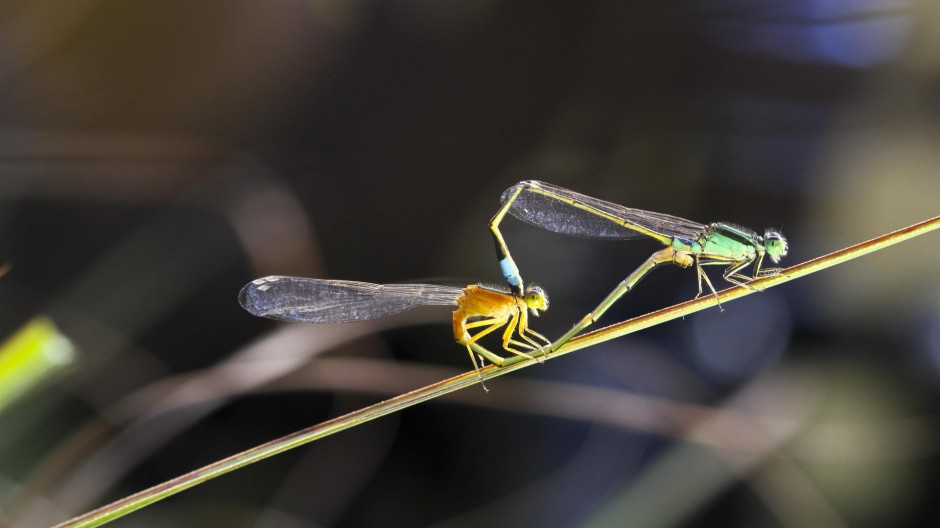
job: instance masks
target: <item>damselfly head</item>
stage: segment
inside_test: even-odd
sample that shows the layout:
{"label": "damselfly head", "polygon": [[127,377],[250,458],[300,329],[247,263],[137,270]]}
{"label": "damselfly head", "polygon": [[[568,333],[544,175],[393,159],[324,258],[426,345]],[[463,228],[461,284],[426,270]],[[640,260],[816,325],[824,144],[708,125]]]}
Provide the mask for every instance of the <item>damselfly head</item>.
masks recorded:
{"label": "damselfly head", "polygon": [[768,229],[765,233],[763,239],[763,243],[766,251],[766,255],[771,259],[773,263],[778,263],[782,257],[786,256],[788,252],[788,244],[786,238],[778,232],[774,231]]}
{"label": "damselfly head", "polygon": [[549,305],[549,300],[547,295],[541,287],[535,285],[531,285],[526,288],[524,298],[524,302],[534,316],[538,316],[540,311],[544,311],[548,309]]}

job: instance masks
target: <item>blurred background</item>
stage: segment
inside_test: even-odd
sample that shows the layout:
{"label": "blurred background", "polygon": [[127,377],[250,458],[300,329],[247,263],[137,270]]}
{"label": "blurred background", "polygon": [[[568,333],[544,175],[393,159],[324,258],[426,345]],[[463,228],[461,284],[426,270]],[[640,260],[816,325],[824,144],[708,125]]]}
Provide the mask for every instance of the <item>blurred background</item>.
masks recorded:
{"label": "blurred background", "polygon": [[[693,219],[781,229],[790,239],[789,266],[939,214],[940,192],[940,4],[930,0],[698,0],[673,2],[563,1],[205,1],[15,0],[0,5],[0,265],[0,449],[0,523],[10,526],[47,526],[274,438],[469,369],[466,352],[452,340],[448,308],[427,308],[372,323],[290,326],[249,316],[235,301],[244,283],[269,273],[383,282],[501,282],[487,224],[503,190],[522,179],[544,180],[610,201]],[[229,474],[123,518],[114,526],[391,527],[432,526],[596,527],[619,526],[927,526],[940,522],[937,434],[940,402],[940,235],[930,234],[858,261],[532,368],[387,417]],[[502,229],[525,278],[546,288],[552,308],[531,325],[557,338],[658,247],[655,242],[598,242],[546,233],[510,218]],[[690,298],[696,293],[695,272],[668,266],[653,273],[599,321],[609,324]]]}

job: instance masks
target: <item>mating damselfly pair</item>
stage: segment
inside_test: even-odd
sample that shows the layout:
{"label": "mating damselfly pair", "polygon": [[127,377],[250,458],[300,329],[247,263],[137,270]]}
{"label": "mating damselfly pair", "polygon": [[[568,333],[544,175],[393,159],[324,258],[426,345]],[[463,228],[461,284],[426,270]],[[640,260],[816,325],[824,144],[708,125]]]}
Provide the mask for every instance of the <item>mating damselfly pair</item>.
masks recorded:
{"label": "mating damselfly pair", "polygon": [[[776,265],[788,251],[787,241],[779,232],[769,229],[762,235],[745,228],[726,223],[702,224],[665,214],[630,208],[588,196],[554,185],[537,181],[523,181],[507,189],[501,196],[502,206],[490,222],[500,267],[508,285],[507,289],[476,284],[462,288],[424,284],[376,284],[350,281],[276,276],[261,278],[246,284],[239,296],[240,304],[253,315],[285,321],[332,323],[370,320],[395,314],[422,305],[457,305],[453,315],[454,339],[467,348],[475,369],[479,370],[475,354],[501,367],[505,359],[478,345],[481,338],[502,328],[502,348],[507,352],[528,358],[557,350],[603,315],[611,305],[631,290],[654,268],[667,264],[696,268],[699,296],[703,294],[702,282],[717,297],[715,289],[703,266],[726,266],[722,277],[732,284],[748,287],[747,281],[779,273],[779,268],[763,268],[766,258]],[[531,225],[561,234],[596,239],[631,240],[645,237],[657,240],[665,247],[654,253],[621,282],[606,298],[554,343],[529,327],[529,314],[536,316],[548,308],[548,297],[539,286],[526,287],[499,227],[507,213]],[[751,276],[743,273],[751,265],[753,269]],[[471,336],[470,329],[481,329]]]}

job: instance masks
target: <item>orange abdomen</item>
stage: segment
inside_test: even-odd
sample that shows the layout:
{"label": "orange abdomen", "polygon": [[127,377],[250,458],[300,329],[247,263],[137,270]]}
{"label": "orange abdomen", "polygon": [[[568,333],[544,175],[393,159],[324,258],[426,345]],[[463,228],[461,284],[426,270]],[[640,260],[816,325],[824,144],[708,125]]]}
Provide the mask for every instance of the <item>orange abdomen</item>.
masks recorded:
{"label": "orange abdomen", "polygon": [[515,306],[515,299],[511,294],[494,290],[478,285],[471,285],[463,289],[463,294],[456,299],[457,304],[467,317],[479,316],[488,317],[499,317],[504,315],[511,311]]}

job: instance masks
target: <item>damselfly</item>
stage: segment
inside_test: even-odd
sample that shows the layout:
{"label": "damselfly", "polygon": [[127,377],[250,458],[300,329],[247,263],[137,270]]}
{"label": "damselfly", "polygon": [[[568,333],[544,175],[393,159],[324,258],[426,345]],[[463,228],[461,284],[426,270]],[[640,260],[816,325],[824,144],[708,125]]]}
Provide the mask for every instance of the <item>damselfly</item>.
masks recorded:
{"label": "damselfly", "polygon": [[[423,305],[456,305],[457,309],[453,312],[453,329],[455,340],[466,347],[475,369],[480,371],[474,353],[501,367],[505,359],[481,347],[476,341],[503,327],[502,348],[515,355],[532,358],[528,352],[543,348],[535,339],[542,340],[547,347],[552,343],[546,338],[528,327],[529,313],[535,316],[549,307],[548,297],[540,287],[532,286],[519,295],[491,287],[474,284],[463,288],[441,285],[419,284],[378,284],[340,280],[329,280],[281,276],[269,276],[254,280],[243,287],[239,295],[239,302],[244,309],[254,315],[283,321],[317,323],[338,323],[369,320],[389,316]],[[472,336],[469,331],[476,328],[483,328]],[[513,339],[514,332],[521,340]]]}
{"label": "damselfly", "polygon": [[[779,268],[762,268],[765,257],[775,264],[788,253],[788,241],[778,232],[769,228],[762,236],[748,229],[726,223],[702,224],[665,214],[630,208],[594,198],[561,187],[538,181],[523,181],[506,190],[501,196],[502,206],[490,223],[502,271],[513,291],[522,291],[523,281],[499,229],[499,225],[507,212],[531,225],[559,233],[587,238],[623,240],[650,237],[667,247],[656,252],[616,287],[599,305],[552,345],[552,350],[556,350],[599,318],[612,304],[629,291],[650,271],[663,264],[675,264],[682,267],[695,265],[698,278],[698,296],[702,295],[702,281],[707,284],[712,293],[717,294],[703,267],[713,265],[727,266],[722,276],[728,282],[747,287],[746,281],[779,273]],[[747,276],[741,272],[753,264],[753,275]]]}

